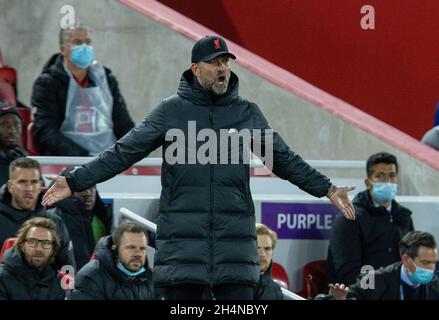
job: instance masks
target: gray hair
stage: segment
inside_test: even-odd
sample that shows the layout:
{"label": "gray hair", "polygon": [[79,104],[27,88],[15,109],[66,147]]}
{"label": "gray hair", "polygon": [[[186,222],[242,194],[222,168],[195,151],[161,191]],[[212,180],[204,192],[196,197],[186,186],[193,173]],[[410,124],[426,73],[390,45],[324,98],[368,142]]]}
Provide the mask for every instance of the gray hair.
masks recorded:
{"label": "gray hair", "polygon": [[59,45],[62,46],[66,43],[68,42],[70,35],[71,32],[76,29],[84,29],[88,31],[92,30],[91,29],[86,23],[82,22],[78,22],[74,24],[74,25],[67,28],[61,28],[59,34]]}

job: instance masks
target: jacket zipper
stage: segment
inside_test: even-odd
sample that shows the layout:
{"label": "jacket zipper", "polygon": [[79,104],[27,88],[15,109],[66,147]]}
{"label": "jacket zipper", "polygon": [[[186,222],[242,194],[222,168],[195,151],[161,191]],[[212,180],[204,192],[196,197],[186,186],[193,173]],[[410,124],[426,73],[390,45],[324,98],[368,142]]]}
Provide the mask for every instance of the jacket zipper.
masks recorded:
{"label": "jacket zipper", "polygon": [[[210,273],[210,284],[212,289],[214,280],[213,271],[214,273],[213,266],[214,261],[213,256],[213,243],[214,239],[213,230],[213,224],[214,198],[213,181],[214,173],[214,169],[213,164],[209,164],[210,168],[210,197],[209,220],[209,229],[210,255],[209,259]],[[210,129],[214,129],[213,114],[213,106],[211,106],[209,112],[209,119]]]}

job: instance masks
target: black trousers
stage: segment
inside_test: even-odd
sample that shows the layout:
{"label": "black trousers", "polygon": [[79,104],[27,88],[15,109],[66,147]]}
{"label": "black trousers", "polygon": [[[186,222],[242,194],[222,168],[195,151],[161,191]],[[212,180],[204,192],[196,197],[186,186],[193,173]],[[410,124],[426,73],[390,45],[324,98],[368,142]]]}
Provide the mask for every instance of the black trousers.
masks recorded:
{"label": "black trousers", "polygon": [[253,300],[254,289],[251,285],[233,284],[218,285],[211,288],[203,285],[185,284],[187,285],[178,285],[165,287],[165,295],[167,300],[213,300],[211,299],[219,300]]}

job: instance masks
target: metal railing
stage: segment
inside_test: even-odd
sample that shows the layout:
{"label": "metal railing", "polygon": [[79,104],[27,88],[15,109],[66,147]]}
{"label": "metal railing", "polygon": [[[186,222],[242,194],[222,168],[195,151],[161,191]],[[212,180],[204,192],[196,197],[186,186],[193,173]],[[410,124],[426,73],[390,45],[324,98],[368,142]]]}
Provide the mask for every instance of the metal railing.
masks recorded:
{"label": "metal railing", "polygon": [[[316,169],[364,169],[366,162],[364,161],[358,161],[354,160],[350,161],[342,160],[306,160],[306,162]],[[81,165],[87,163],[96,157],[57,157],[37,156],[33,156],[29,158],[37,160],[40,164],[45,165],[69,165],[76,166]],[[162,158],[145,158],[132,166],[155,167],[160,167],[163,161]],[[264,166],[262,162],[258,159],[250,159],[250,168],[263,168]]]}
{"label": "metal railing", "polygon": [[122,217],[125,217],[140,224],[145,227],[148,231],[152,232],[155,234],[157,231],[157,225],[154,223],[148,220],[129,210],[123,207],[120,210],[121,214],[122,212]]}
{"label": "metal railing", "polygon": [[[154,223],[142,217],[126,208],[122,207],[120,210],[122,216],[140,224],[145,227],[148,231],[155,233],[156,233],[157,229],[157,225]],[[281,287],[282,295],[283,293],[284,300],[306,300],[306,299],[286,289]]]}

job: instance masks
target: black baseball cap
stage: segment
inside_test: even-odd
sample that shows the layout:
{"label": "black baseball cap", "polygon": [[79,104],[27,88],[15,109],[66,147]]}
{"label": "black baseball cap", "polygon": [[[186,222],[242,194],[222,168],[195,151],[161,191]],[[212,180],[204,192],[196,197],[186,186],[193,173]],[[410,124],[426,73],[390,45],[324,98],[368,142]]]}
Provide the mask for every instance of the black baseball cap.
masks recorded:
{"label": "black baseball cap", "polygon": [[4,103],[5,102],[0,101],[0,117],[1,117],[7,114],[14,114],[18,116],[21,120],[21,116],[17,108],[12,105]]}
{"label": "black baseball cap", "polygon": [[229,52],[227,45],[224,39],[220,37],[216,36],[206,36],[195,43],[192,49],[192,55],[191,62],[196,63],[200,61],[205,61],[203,62],[209,61],[222,54],[227,54],[231,59],[236,59],[235,55]]}

